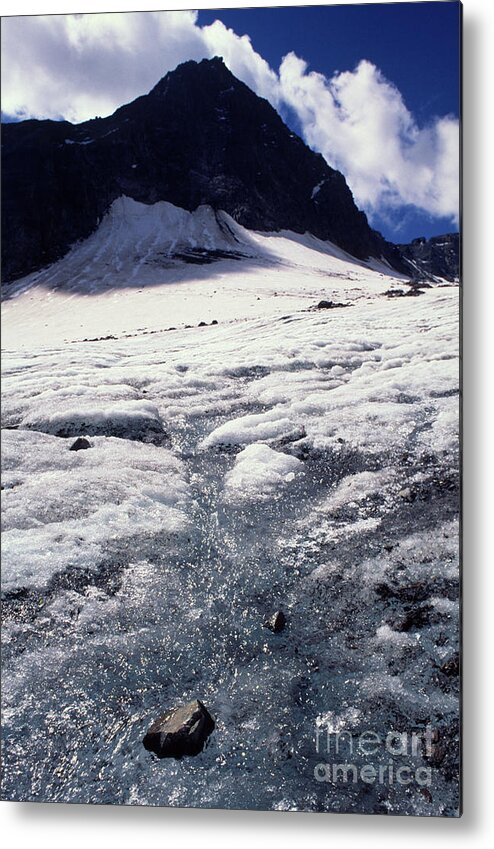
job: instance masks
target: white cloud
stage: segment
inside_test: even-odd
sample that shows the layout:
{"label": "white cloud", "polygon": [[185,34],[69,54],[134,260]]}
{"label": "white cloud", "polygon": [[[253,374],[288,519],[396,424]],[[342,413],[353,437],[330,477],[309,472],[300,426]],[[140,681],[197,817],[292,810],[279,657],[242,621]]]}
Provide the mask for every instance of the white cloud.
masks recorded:
{"label": "white cloud", "polygon": [[254,50],[248,35],[239,36],[217,19],[212,25],[205,27],[201,31],[208,47],[210,56],[219,55],[223,57],[225,63],[236,77],[244,82],[260,96],[269,100],[276,109],[279,105],[279,82],[277,74],[273,71],[265,60]]}
{"label": "white cloud", "polygon": [[219,21],[203,28],[197,26],[197,12],[188,11],[167,12],[60,15],[4,18],[2,28],[2,108],[5,113],[28,117],[65,118],[76,123],[98,115],[102,117],[110,114],[119,106],[150,90],[167,72],[188,59],[199,60],[221,54],[234,74],[262,96],[268,98],[276,106],[278,97],[278,77],[263,58],[255,52],[247,35],[239,36]]}
{"label": "white cloud", "polygon": [[2,108],[5,113],[29,117],[65,118],[74,122],[110,114],[119,106],[150,90],[166,72],[183,61],[221,55],[234,74],[279,109],[289,105],[299,118],[305,140],[332,165],[344,173],[358,203],[368,213],[382,213],[410,204],[435,216],[458,217],[458,165],[459,135],[458,120],[440,116],[427,127],[420,128],[404,103],[400,92],[369,61],[362,61],[355,70],[339,73],[330,79],[308,70],[305,62],[292,53],[286,55],[277,74],[254,49],[247,35],[239,36],[219,21],[202,28],[197,25],[197,13],[192,11],[64,15],[2,18]]}
{"label": "white cloud", "polygon": [[119,106],[150,90],[163,75],[185,59],[201,59],[209,56],[208,48],[196,23],[197,12],[168,12],[18,17],[4,18],[2,22],[2,108],[4,112],[31,117],[63,118],[75,122],[110,114]]}
{"label": "white cloud", "polygon": [[369,212],[411,204],[434,215],[456,218],[458,214],[459,168],[459,128],[457,119],[449,117],[438,118],[425,128],[419,128],[404,103],[400,93],[371,62],[362,60],[354,71],[339,73],[329,80],[320,74],[307,71],[306,63],[290,52],[284,59],[280,69],[281,98],[294,109],[302,125],[305,138],[309,145],[323,154],[329,163],[344,173],[358,203]]}

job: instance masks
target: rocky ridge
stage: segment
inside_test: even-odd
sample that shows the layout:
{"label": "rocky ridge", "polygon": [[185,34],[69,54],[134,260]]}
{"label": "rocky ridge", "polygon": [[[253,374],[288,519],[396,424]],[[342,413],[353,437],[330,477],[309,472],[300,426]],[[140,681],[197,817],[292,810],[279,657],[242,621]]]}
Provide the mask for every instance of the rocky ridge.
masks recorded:
{"label": "rocky ridge", "polygon": [[167,201],[189,212],[204,204],[226,211],[239,223],[251,230],[309,232],[324,240],[331,241],[358,259],[383,258],[394,268],[408,274],[409,265],[403,263],[400,251],[370,227],[365,214],[358,209],[342,174],[332,168],[285,125],[273,107],[233,76],[219,57],[209,60],[186,62],[160,80],[151,92],[116,110],[112,116],[75,125],[65,121],[33,120],[3,125],[2,279],[9,282],[41,268],[64,256],[70,246],[93,233],[113,202],[123,195],[145,204]]}

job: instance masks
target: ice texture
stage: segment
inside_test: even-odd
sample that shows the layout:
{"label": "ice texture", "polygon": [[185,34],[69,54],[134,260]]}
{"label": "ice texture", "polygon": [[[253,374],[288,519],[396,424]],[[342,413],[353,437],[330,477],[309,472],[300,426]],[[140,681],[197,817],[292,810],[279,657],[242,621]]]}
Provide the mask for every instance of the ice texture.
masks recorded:
{"label": "ice texture", "polygon": [[261,501],[275,497],[281,497],[283,488],[295,480],[296,476],[303,472],[303,464],[296,458],[273,450],[268,445],[257,443],[248,446],[237,455],[234,466],[225,478],[223,500],[233,503],[238,502]]}
{"label": "ice texture", "polygon": [[2,589],[9,590],[20,587],[44,587],[52,577],[67,571],[94,570],[113,540],[120,544],[141,534],[152,533],[158,528],[177,534],[187,528],[188,487],[181,462],[167,450],[129,440],[97,437],[91,440],[91,449],[77,452],[68,451],[72,439],[63,440],[37,432],[5,430],[2,435],[2,460],[4,493],[2,517],[3,544]]}
{"label": "ice texture", "polygon": [[[454,673],[458,647],[458,384],[458,287],[434,286],[417,298],[388,298],[384,293],[397,282],[380,263],[354,263],[342,252],[307,235],[250,233],[206,208],[190,213],[121,201],[93,237],[49,269],[16,284],[3,305],[2,483],[4,627],[3,669],[4,799],[444,815],[458,814],[458,680]],[[317,729],[422,731],[431,723],[441,739],[428,795],[417,786],[319,783],[315,778]],[[217,722],[215,730],[198,758],[159,762],[141,746],[146,729],[165,709],[200,697]],[[176,245],[214,249],[227,244],[249,257],[198,266],[171,257]],[[273,635],[263,623],[278,608],[288,617],[285,631]],[[350,304],[346,309],[316,310],[322,297]],[[86,436],[90,449],[69,451],[75,437]],[[420,752],[413,767],[428,764]]]}

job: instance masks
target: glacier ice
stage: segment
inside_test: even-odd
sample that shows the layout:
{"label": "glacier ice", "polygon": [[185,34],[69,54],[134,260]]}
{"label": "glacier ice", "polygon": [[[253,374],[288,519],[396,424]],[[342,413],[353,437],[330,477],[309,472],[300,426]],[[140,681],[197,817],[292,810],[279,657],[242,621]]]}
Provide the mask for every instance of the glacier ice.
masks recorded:
{"label": "glacier ice", "polygon": [[[208,266],[141,264],[137,270],[134,253],[161,250],[159,228],[174,221],[180,238],[217,246],[221,238],[207,209],[194,220],[165,208],[142,210],[125,202],[92,238],[39,277],[21,281],[3,306],[2,505],[3,510],[4,674],[4,796],[11,799],[218,807],[454,814],[458,804],[454,757],[458,718],[457,682],[440,671],[458,649],[458,288],[434,286],[417,299],[383,297],[392,282],[383,266],[352,263],[342,253],[307,236],[233,233],[253,255],[244,263],[225,259]],[[325,716],[336,727],[381,731],[422,728],[430,721],[450,742],[443,764],[435,770],[432,803],[414,789],[405,795],[395,787],[332,786],[314,781],[314,731]],[[200,759],[156,762],[140,745],[144,732],[163,707],[203,698],[218,724]],[[133,246],[120,243],[120,268],[106,266],[118,223],[128,225]],[[262,624],[278,607],[286,611],[289,627],[274,636]],[[309,309],[322,297],[340,299],[343,295],[352,308],[322,312]],[[421,626],[399,631],[404,617],[420,607]],[[74,434],[89,437],[89,451],[68,451]],[[81,293],[86,276],[94,288]],[[198,328],[202,319],[220,324]]]}

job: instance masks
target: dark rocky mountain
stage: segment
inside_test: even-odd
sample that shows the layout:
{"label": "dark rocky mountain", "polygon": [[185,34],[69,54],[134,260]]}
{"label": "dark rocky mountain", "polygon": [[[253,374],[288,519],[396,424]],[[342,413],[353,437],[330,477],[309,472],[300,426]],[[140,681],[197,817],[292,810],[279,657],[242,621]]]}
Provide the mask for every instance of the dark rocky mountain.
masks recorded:
{"label": "dark rocky mountain", "polygon": [[370,228],[365,214],[357,209],[344,177],[290,131],[273,108],[232,75],[220,58],[185,63],[166,75],[150,93],[118,109],[111,117],[78,123],[32,120],[2,126],[2,279],[12,280],[45,266],[64,255],[73,243],[90,235],[114,200],[123,194],[148,204],[164,200],[191,211],[202,203],[223,210],[247,228],[265,231],[288,229],[301,233],[307,231],[324,240],[331,240],[359,259],[384,256],[393,267],[406,273],[399,250]]}
{"label": "dark rocky mountain", "polygon": [[404,261],[409,267],[408,273],[415,279],[443,278],[451,281],[458,280],[460,276],[460,240],[458,232],[440,236],[436,236],[429,239],[422,237],[415,239],[409,244],[399,246]]}

